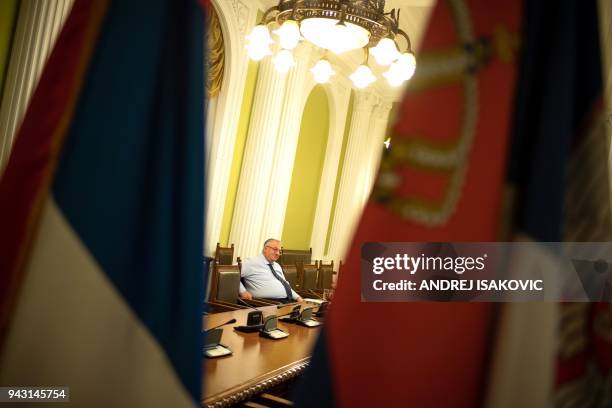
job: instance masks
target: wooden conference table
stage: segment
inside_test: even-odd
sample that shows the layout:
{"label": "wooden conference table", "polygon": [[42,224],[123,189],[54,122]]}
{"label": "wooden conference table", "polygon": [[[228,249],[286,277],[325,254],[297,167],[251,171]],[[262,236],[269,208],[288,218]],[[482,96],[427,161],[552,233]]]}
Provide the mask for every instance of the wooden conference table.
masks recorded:
{"label": "wooden conference table", "polygon": [[[203,358],[203,389],[202,406],[223,407],[242,401],[299,375],[307,366],[319,329],[278,322],[279,328],[290,333],[289,337],[277,341],[260,337],[258,332],[252,333],[241,333],[233,330],[233,326],[244,325],[250,309],[232,311],[207,315],[204,320],[204,328],[210,328],[236,317],[237,322],[223,327],[221,343],[233,349],[233,355],[213,359]],[[295,303],[281,308],[274,306],[260,307],[264,317],[275,314],[279,316],[290,312]],[[302,308],[316,306],[305,302],[301,302]]]}

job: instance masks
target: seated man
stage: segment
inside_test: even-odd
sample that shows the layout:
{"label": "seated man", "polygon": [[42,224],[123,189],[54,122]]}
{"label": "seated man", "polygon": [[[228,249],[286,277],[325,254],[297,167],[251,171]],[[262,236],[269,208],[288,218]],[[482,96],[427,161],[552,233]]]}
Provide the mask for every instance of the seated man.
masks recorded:
{"label": "seated man", "polygon": [[249,300],[255,297],[275,300],[287,303],[294,301],[302,301],[302,299],[296,292],[291,289],[290,285],[286,280],[280,266],[276,261],[280,257],[281,251],[281,244],[279,240],[273,239],[269,239],[264,242],[264,247],[260,255],[248,259],[242,264],[241,273],[241,282],[239,290],[241,298]]}

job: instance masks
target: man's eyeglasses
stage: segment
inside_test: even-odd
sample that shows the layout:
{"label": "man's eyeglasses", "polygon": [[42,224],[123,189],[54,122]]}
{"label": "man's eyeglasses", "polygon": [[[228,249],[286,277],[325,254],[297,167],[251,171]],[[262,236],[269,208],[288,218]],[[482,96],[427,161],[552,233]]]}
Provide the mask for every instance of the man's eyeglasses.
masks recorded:
{"label": "man's eyeglasses", "polygon": [[280,253],[278,254],[282,254],[282,249],[269,246],[266,246],[266,248],[268,248],[275,252]]}

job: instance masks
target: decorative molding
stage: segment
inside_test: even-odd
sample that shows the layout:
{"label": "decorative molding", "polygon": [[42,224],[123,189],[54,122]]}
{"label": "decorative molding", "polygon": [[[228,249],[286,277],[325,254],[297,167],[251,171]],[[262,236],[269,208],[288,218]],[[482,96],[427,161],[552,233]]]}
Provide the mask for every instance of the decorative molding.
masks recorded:
{"label": "decorative molding", "polygon": [[243,36],[247,34],[247,29],[249,26],[249,13],[250,7],[245,4],[242,0],[232,0],[232,5],[237,21],[237,26],[239,31]]}
{"label": "decorative molding", "polygon": [[214,98],[219,95],[223,82],[225,61],[225,57],[223,35],[218,15],[212,6],[211,11],[208,16],[207,41],[208,58],[207,59],[207,92],[209,98]]}
{"label": "decorative molding", "polygon": [[388,120],[388,116],[390,111],[392,107],[392,103],[390,101],[386,100],[381,100],[379,104],[374,107],[373,115],[376,119],[387,120]]}
{"label": "decorative molding", "polygon": [[248,386],[245,388],[225,396],[218,400],[208,401],[202,401],[202,407],[218,408],[222,408],[234,405],[263,392],[275,386],[288,381],[302,374],[305,369],[309,364],[309,358],[308,360],[297,364],[287,370],[282,372],[256,384]]}
{"label": "decorative molding", "polygon": [[354,111],[366,111],[370,113],[373,113],[374,106],[380,103],[380,98],[378,94],[369,90],[357,91],[354,103]]}

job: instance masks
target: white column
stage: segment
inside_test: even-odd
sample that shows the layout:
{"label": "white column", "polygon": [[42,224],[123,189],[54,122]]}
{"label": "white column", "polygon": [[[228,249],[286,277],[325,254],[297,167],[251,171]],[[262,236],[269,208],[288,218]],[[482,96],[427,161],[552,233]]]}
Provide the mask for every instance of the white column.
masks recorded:
{"label": "white column", "polygon": [[363,181],[362,188],[362,201],[361,205],[363,209],[369,197],[377,174],[384,147],[385,134],[389,118],[389,113],[392,106],[391,102],[387,101],[382,101],[374,107],[369,132],[369,138],[365,152],[365,156],[362,176],[360,177],[360,181]]}
{"label": "white column", "polygon": [[225,65],[223,85],[219,95],[214,101],[210,101],[207,129],[208,149],[207,154],[209,158],[206,165],[207,171],[206,178],[207,182],[204,254],[212,255],[219,240],[226,200],[228,186],[234,154],[236,135],[241,109],[248,66],[248,59],[245,49],[245,33],[254,26],[258,8],[252,2],[240,1],[229,2],[224,0],[213,0],[213,4],[217,12],[222,29],[225,51]]}
{"label": "white column", "polygon": [[310,74],[309,70],[312,66],[313,47],[303,43],[293,52],[298,64],[289,71],[280,118],[279,132],[273,156],[273,163],[271,171],[272,186],[268,191],[264,211],[262,228],[258,241],[262,243],[265,239],[273,237],[280,239],[283,229],[285,216],[292,176],[304,107],[308,97],[306,84],[308,83]]}
{"label": "white column", "polygon": [[19,14],[13,44],[11,51],[4,91],[0,106],[0,171],[4,168],[9,156],[14,137],[22,121],[33,91],[39,79],[46,61],[54,45],[60,30],[72,6],[73,0],[25,0],[20,3]]}
{"label": "white column", "polygon": [[335,77],[326,88],[330,97],[330,128],[319,190],[311,240],[312,255],[315,260],[326,258],[324,252],[336,183],[348,108],[351,88],[350,82],[344,77]]}
{"label": "white column", "polygon": [[287,75],[279,74],[275,69],[272,63],[272,58],[266,58],[261,62],[257,82],[254,101],[241,171],[229,240],[235,244],[235,255],[244,258],[253,256],[260,252],[262,243],[260,240],[263,222],[264,210],[273,175],[271,174],[285,90]]}
{"label": "white column", "polygon": [[348,141],[334,216],[330,240],[328,259],[339,260],[343,259],[360,213],[363,192],[356,187],[359,183],[360,170],[363,165],[364,152],[369,136],[368,131],[373,108],[378,101],[378,97],[367,90],[357,92],[355,98]]}

